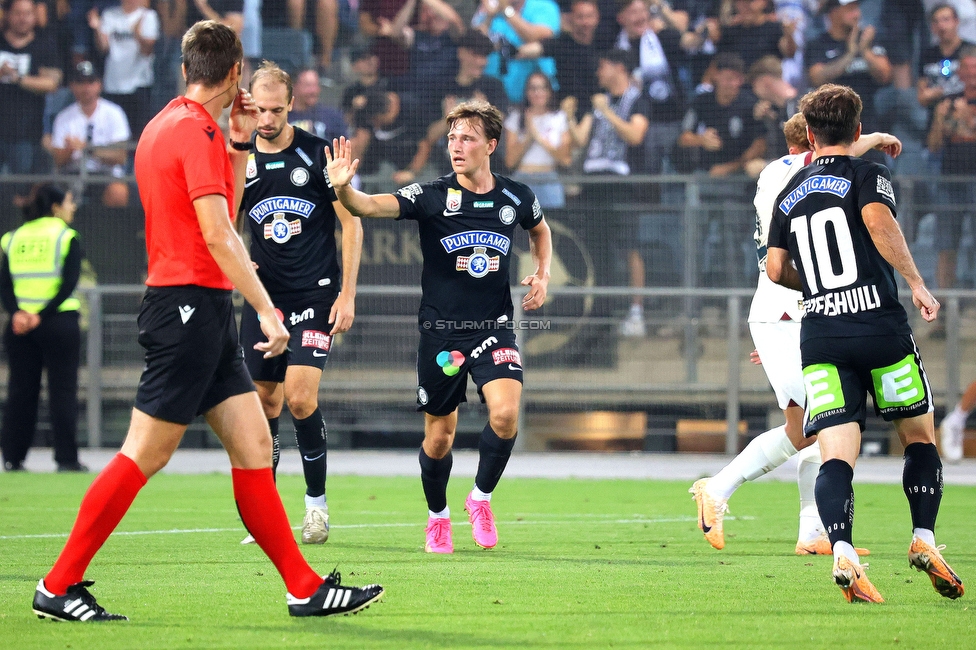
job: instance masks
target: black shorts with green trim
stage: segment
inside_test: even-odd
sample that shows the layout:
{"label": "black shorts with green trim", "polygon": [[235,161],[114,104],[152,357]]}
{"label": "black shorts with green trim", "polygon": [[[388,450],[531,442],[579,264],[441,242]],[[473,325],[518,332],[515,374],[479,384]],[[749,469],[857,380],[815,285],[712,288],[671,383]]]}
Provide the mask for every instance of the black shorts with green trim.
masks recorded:
{"label": "black shorts with green trim", "polygon": [[919,416],[934,410],[930,387],[913,335],[903,335],[842,338],[838,337],[809,339],[801,344],[801,357],[807,401],[804,429],[805,436],[809,437],[826,428],[857,421],[862,432],[866,426],[866,393],[872,394],[876,413],[886,421]]}

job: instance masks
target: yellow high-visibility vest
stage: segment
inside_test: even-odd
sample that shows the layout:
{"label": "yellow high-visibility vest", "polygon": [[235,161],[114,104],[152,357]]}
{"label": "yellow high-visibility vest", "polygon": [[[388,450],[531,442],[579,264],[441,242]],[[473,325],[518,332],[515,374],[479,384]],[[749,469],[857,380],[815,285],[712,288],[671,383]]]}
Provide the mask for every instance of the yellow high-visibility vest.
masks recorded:
{"label": "yellow high-visibility vest", "polygon": [[[58,292],[62,283],[62,272],[71,242],[79,234],[57,217],[49,216],[31,220],[14,230],[3,235],[0,244],[7,257],[10,272],[12,277],[14,290],[20,309],[32,313],[39,313]],[[77,311],[81,305],[74,293],[59,306],[58,311]]]}

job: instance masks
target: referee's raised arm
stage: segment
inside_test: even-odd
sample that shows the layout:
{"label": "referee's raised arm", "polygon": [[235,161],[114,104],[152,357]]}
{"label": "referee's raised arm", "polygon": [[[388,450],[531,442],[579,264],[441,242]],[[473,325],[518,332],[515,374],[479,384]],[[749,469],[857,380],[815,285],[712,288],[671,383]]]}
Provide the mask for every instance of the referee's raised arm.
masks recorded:
{"label": "referee's raised arm", "polygon": [[326,145],[325,152],[329,182],[339,200],[353,215],[361,217],[396,218],[400,216],[400,205],[394,194],[367,194],[353,188],[351,184],[359,165],[359,159],[352,160],[350,143],[344,136],[333,140],[332,150]]}

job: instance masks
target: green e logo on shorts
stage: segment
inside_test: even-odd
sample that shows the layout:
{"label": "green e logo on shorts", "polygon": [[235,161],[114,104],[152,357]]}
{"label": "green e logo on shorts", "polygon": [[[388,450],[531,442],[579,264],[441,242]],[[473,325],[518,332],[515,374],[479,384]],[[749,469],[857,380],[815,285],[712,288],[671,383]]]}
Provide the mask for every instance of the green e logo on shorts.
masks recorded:
{"label": "green e logo on shorts", "polygon": [[910,354],[902,360],[887,367],[871,370],[875,391],[875,399],[879,409],[910,406],[923,400],[925,396],[925,388],[920,375],[920,371],[914,356]]}
{"label": "green e logo on shorts", "polygon": [[805,388],[807,397],[809,418],[811,421],[822,412],[829,410],[843,408],[846,404],[837,368],[831,363],[807,365],[803,370]]}

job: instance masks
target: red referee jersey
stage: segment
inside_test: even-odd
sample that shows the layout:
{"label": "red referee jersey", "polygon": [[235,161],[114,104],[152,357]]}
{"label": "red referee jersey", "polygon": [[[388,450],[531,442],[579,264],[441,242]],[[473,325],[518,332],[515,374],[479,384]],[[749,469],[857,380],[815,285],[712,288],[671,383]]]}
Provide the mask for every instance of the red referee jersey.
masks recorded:
{"label": "red referee jersey", "polygon": [[193,200],[207,195],[218,194],[226,197],[230,218],[233,222],[234,176],[223,135],[216,123],[202,105],[183,96],[173,100],[146,126],[138,143],[135,156],[135,174],[145,214],[145,231],[148,256],[147,286],[168,286],[191,285],[222,289],[232,289],[233,285],[217,265],[205,243],[193,205]]}

